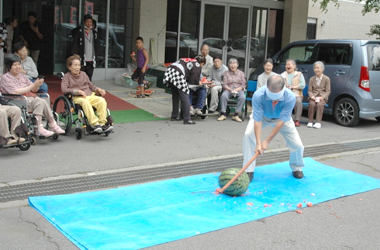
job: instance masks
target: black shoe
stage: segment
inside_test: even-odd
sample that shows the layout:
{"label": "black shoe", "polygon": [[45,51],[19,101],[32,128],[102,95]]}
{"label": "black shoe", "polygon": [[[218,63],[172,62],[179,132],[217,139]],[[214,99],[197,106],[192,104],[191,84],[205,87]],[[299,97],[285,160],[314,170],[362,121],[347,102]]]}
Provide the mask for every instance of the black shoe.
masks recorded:
{"label": "black shoe", "polygon": [[302,171],[301,170],[297,170],[292,172],[294,177],[294,178],[301,179],[305,176],[304,175]]}
{"label": "black shoe", "polygon": [[175,117],[171,117],[171,121],[182,121],[182,118],[178,117],[174,118]]}
{"label": "black shoe", "polygon": [[246,172],[249,178],[250,182],[251,182],[254,177],[254,172]]}
{"label": "black shoe", "polygon": [[186,124],[190,124],[192,125],[197,124],[192,120],[185,121],[185,119],[183,123]]}
{"label": "black shoe", "polygon": [[103,133],[107,132],[111,132],[113,130],[113,126],[111,125],[103,125],[102,128]]}
{"label": "black shoe", "polygon": [[101,133],[103,130],[101,126],[99,125],[95,125],[93,128],[94,132],[99,133]]}
{"label": "black shoe", "polygon": [[208,110],[208,113],[211,114],[215,113],[217,111]]}

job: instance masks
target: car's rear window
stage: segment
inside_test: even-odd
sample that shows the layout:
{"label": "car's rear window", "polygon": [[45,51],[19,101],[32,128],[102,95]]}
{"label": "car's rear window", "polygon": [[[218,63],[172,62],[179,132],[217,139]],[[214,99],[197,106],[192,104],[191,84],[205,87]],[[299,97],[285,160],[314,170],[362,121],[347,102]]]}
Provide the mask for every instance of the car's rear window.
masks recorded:
{"label": "car's rear window", "polygon": [[368,67],[369,70],[372,71],[380,71],[380,44],[370,44],[366,46],[367,48]]}

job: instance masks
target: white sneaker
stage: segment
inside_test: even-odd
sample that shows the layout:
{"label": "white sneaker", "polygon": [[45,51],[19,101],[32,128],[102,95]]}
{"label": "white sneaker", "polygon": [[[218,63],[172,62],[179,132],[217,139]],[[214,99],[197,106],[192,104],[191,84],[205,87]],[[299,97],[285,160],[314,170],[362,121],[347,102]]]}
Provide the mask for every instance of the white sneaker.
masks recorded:
{"label": "white sneaker", "polygon": [[195,111],[196,114],[199,115],[203,115],[202,110],[198,108],[196,108]]}
{"label": "white sneaker", "polygon": [[226,120],[226,116],[225,115],[221,115],[217,120],[217,121],[221,121]]}
{"label": "white sneaker", "polygon": [[234,116],[233,115],[232,120],[239,122],[243,122],[242,121],[239,116]]}
{"label": "white sneaker", "polygon": [[307,125],[308,128],[312,128],[313,127],[313,123],[310,123],[310,121]]}
{"label": "white sneaker", "polygon": [[195,111],[193,107],[191,105],[190,109],[190,113],[189,111],[190,115],[195,115]]}
{"label": "white sneaker", "polygon": [[313,125],[313,129],[314,128],[318,129],[321,128],[321,123],[316,123]]}

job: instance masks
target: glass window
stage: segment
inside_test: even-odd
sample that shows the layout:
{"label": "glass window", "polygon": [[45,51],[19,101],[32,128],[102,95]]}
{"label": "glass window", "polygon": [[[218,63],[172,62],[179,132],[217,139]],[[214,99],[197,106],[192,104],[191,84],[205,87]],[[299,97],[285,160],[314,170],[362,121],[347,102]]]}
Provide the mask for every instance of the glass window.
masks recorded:
{"label": "glass window", "polygon": [[368,69],[371,71],[380,71],[380,45],[378,44],[369,44],[371,45],[367,45],[367,47]]}
{"label": "glass window", "polygon": [[267,57],[271,57],[277,52],[281,49],[282,37],[283,16],[283,10],[270,10],[269,12],[268,33],[268,42],[267,53]]}
{"label": "glass window", "polygon": [[180,37],[180,45],[179,58],[191,58],[195,57],[198,53],[198,37],[199,31],[200,9],[200,2],[191,0],[182,0],[182,7],[181,24],[180,28],[181,32]]}
{"label": "glass window", "polygon": [[252,57],[254,61],[253,68],[255,68],[263,63],[265,55],[266,44],[267,28],[268,10],[266,9],[260,9],[254,8],[253,11],[252,25],[250,51],[251,57]]}
{"label": "glass window", "polygon": [[327,65],[351,65],[352,59],[352,52],[351,45],[349,44],[340,44],[342,45],[336,44],[332,45],[326,44],[321,44],[319,48],[318,57],[317,56],[317,61],[321,61],[325,63]]}
{"label": "glass window", "polygon": [[126,18],[125,11],[127,8],[127,1],[123,0],[115,0],[110,2],[110,10],[109,33],[109,37],[108,60],[108,68],[124,68],[124,48],[126,36],[125,35],[125,30]]}
{"label": "glass window", "polygon": [[[167,27],[166,31],[165,50],[165,62],[173,62],[177,60],[178,59],[177,54],[177,34],[178,28],[179,6],[179,1],[175,0],[168,0],[167,7]],[[184,44],[180,45],[184,47]]]}
{"label": "glass window", "polygon": [[282,53],[278,58],[278,59],[277,63],[284,64],[285,64],[287,59],[291,59],[295,60],[297,64],[311,64],[312,62],[312,56],[314,49],[314,45],[302,45],[298,46],[295,46],[290,48]]}
{"label": "glass window", "polygon": [[67,72],[66,64],[66,60],[72,53],[72,42],[73,44],[72,30],[77,27],[78,9],[78,1],[66,0],[61,0],[59,5],[55,5],[55,9],[54,28],[54,72]]}

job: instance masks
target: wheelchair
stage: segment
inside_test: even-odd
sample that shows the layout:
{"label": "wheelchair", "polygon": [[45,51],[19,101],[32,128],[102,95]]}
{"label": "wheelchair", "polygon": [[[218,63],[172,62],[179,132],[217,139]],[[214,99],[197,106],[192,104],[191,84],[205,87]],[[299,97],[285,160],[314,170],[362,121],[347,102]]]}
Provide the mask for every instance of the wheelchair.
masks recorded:
{"label": "wheelchair", "polygon": [[[98,133],[94,131],[92,127],[89,123],[80,105],[74,103],[73,98],[74,95],[71,93],[66,93],[66,94],[59,96],[55,101],[53,105],[53,110],[57,115],[57,122],[61,128],[65,131],[65,135],[69,134],[74,124],[75,125],[76,139],[79,140],[81,139],[83,134],[86,135],[103,135],[107,136],[114,131],[111,131]],[[107,109],[107,121],[106,125],[113,125],[113,119],[108,108]],[[95,107],[93,111],[96,111]]]}
{"label": "wheelchair", "polygon": [[[21,117],[22,121],[26,126],[28,130],[28,138],[25,142],[29,141],[33,145],[37,144],[37,139],[47,139],[47,137],[39,135],[39,126],[36,124],[39,124],[38,119],[35,114],[28,111],[28,102],[27,98],[23,95],[3,94],[4,99],[7,101],[8,105],[17,106],[21,109],[21,113],[22,113]],[[35,93],[39,98],[43,99],[49,103],[50,101],[50,97],[48,93]],[[43,128],[48,129],[48,122],[43,116],[41,123],[45,127]],[[59,139],[59,134],[55,134],[51,137],[55,140]],[[53,116],[56,121],[58,118],[57,114],[53,111]]]}
{"label": "wheelchair", "polygon": [[[19,137],[21,137],[25,139],[25,141],[23,142],[18,142],[15,144],[8,145],[0,143],[0,148],[12,148],[16,147],[20,149],[22,151],[26,151],[30,148],[32,143],[28,127],[27,126],[22,119],[20,126],[17,127],[15,131]],[[9,128],[10,126],[10,118],[8,122]]]}
{"label": "wheelchair", "polygon": [[[238,98],[232,97],[228,100],[226,110],[226,115],[227,117],[230,113],[235,112],[237,106],[238,100]],[[241,120],[244,121],[247,115],[247,101],[248,85],[244,92],[245,98],[246,99],[243,105],[241,112]],[[219,100],[221,100],[220,96],[224,92],[222,91],[219,97]],[[246,79],[246,83],[248,83]]]}

